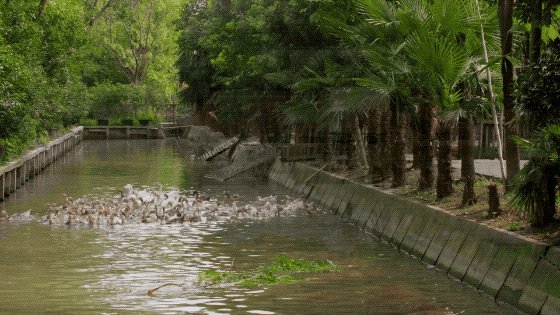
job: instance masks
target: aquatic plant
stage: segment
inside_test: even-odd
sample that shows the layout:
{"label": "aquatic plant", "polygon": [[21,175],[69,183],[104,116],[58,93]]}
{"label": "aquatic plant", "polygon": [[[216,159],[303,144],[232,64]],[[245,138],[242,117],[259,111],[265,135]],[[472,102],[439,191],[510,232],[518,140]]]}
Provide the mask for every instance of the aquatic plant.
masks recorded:
{"label": "aquatic plant", "polygon": [[329,271],[335,271],[339,269],[332,261],[326,260],[315,260],[297,259],[291,258],[284,254],[279,254],[274,261],[261,266],[252,271],[244,272],[230,271],[206,270],[199,274],[199,282],[206,285],[225,284],[235,284],[243,286],[254,286],[280,284],[292,282],[303,279],[295,275],[305,273],[319,273]]}

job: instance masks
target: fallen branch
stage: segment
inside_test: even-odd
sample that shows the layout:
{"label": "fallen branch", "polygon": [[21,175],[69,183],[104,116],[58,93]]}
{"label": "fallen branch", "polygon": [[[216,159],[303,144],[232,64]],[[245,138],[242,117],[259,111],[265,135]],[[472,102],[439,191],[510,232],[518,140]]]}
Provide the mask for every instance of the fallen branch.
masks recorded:
{"label": "fallen branch", "polygon": [[147,295],[151,297],[153,297],[155,292],[156,291],[164,287],[169,286],[174,286],[181,287],[180,285],[173,283],[167,283],[158,287],[148,290],[146,294]]}
{"label": "fallen branch", "polygon": [[305,179],[303,183],[306,183],[316,175],[324,169],[330,164],[328,163],[324,165],[319,169],[317,170],[311,175],[306,179]]}

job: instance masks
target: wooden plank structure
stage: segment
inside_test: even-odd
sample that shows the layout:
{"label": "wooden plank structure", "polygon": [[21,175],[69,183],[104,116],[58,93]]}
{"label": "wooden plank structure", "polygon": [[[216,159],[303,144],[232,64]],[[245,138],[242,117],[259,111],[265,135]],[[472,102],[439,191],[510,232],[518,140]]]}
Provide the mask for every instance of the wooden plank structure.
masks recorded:
{"label": "wooden plank structure", "polygon": [[205,153],[198,158],[198,160],[208,160],[216,156],[217,155],[233,146],[233,145],[239,141],[239,136],[235,136],[222,143],[210,150]]}
{"label": "wooden plank structure", "polygon": [[276,150],[263,150],[259,152],[252,156],[250,160],[238,160],[220,169],[205,175],[205,177],[219,180],[224,181],[242,173],[264,164],[268,163],[273,160],[277,158]]}
{"label": "wooden plank structure", "polygon": [[278,146],[280,152],[281,160],[284,161],[295,161],[316,159],[321,158],[323,154],[321,144],[317,143],[299,143],[295,144],[286,144]]}
{"label": "wooden plank structure", "polygon": [[0,167],[0,200],[3,200],[20,187],[27,181],[37,175],[49,165],[57,159],[73,148],[83,140],[83,127],[76,127],[69,133],[46,144],[42,147],[32,150],[23,155],[18,159]]}
{"label": "wooden plank structure", "polygon": [[84,138],[87,139],[159,139],[169,137],[182,136],[191,126],[180,126],[173,124],[163,124],[159,127],[147,126],[88,126],[84,127]]}

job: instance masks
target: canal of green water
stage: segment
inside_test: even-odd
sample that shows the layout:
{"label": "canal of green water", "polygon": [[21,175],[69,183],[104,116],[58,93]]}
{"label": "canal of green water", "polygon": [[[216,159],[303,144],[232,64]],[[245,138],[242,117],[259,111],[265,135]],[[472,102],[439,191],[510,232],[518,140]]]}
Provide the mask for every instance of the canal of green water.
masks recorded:
{"label": "canal of green water", "polygon": [[[0,314],[56,313],[88,314],[155,313],[175,314],[186,313],[312,314],[367,313],[468,314],[513,314],[515,310],[507,306],[497,304],[489,297],[402,253],[331,215],[314,215],[297,217],[275,218],[265,221],[245,221],[231,224],[215,223],[180,225],[128,225],[102,229],[67,227],[53,227],[37,223],[0,223]],[[65,194],[76,197],[86,194],[113,194],[125,184],[150,185],[160,182],[164,187],[195,188],[212,195],[223,195],[224,190],[239,194],[241,200],[251,200],[257,197],[283,193],[282,189],[262,179],[246,176],[224,183],[203,178],[204,171],[218,167],[217,163],[193,161],[193,153],[181,141],[168,139],[148,141],[87,141],[32,180],[5,201],[1,206],[10,214],[31,210],[36,215],[46,214],[46,203],[63,203]],[[304,275],[301,281],[264,287],[246,287],[231,285],[207,286],[199,283],[199,274],[207,269],[249,271],[273,260],[281,252],[293,258],[330,260],[340,267],[338,271]],[[152,297],[146,291],[167,283],[177,284],[159,289]]]}

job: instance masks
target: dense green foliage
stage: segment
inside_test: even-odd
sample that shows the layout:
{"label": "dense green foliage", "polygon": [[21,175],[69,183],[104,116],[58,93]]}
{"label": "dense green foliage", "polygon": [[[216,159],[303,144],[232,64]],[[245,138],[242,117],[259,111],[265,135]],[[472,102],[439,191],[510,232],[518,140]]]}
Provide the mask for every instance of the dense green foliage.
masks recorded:
{"label": "dense green foliage", "polygon": [[[419,154],[421,173],[419,189],[431,189],[434,173],[432,166],[433,143],[438,143],[437,197],[442,198],[452,193],[451,163],[452,141],[461,119],[468,126],[478,119],[488,119],[493,104],[507,116],[506,134],[514,134],[511,120],[519,113],[540,121],[558,119],[555,68],[550,64],[553,54],[544,54],[543,59],[547,66],[523,74],[517,91],[518,112],[511,112],[511,67],[538,62],[541,50],[551,47],[558,36],[558,5],[556,1],[542,1],[542,6],[531,7],[532,1],[516,1],[512,11],[513,2],[474,0],[359,0],[351,1],[315,0],[191,0],[185,6],[180,26],[178,67],[182,99],[203,114],[210,112],[219,123],[227,124],[238,131],[258,126],[258,132],[265,141],[272,132],[276,140],[295,141],[298,130],[312,131],[327,142],[327,162],[331,163],[336,141],[356,152],[346,150],[348,162],[361,154],[361,167],[379,172],[382,179],[389,168],[395,187],[403,184],[405,164],[405,130],[410,122]],[[508,30],[513,36],[513,50],[503,50],[508,40]],[[460,158],[475,161],[472,147]],[[365,158],[366,139],[361,133],[367,130],[369,159]],[[473,186],[474,165],[470,174],[464,175]],[[509,163],[515,163],[510,149],[506,153]],[[510,31],[507,22],[515,17],[515,24]],[[467,199],[473,201],[477,196],[469,195]],[[471,142],[463,145],[475,146],[471,136]]]}
{"label": "dense green foliage", "polygon": [[[1,1],[0,6],[0,145],[5,145],[7,158],[12,156],[24,148],[27,142],[38,137],[46,130],[56,128],[61,125],[75,122],[85,112],[82,104],[75,95],[84,89],[72,68],[72,63],[76,62],[72,53],[83,44],[85,39],[81,27],[79,5],[74,1],[63,7],[57,5],[37,16],[38,3],[18,1]],[[67,32],[68,28],[76,31]]]}
{"label": "dense green foliage", "polygon": [[224,122],[251,122],[257,125],[271,127],[276,124],[273,107],[288,100],[291,95],[289,86],[278,84],[279,77],[287,73],[292,74],[301,73],[309,61],[319,58],[327,50],[336,46],[310,22],[310,15],[316,11],[322,1],[281,0],[277,1],[265,0],[253,1],[244,0],[240,1],[191,1],[184,11],[181,25],[183,30],[180,42],[180,57],[178,61],[180,79],[183,84],[182,96],[185,101],[195,104],[200,111],[205,107],[210,110],[218,107],[218,118]]}
{"label": "dense green foliage", "polygon": [[83,118],[96,118],[153,117],[160,110],[163,104],[173,102],[177,87],[176,80],[175,60],[177,31],[174,24],[179,16],[180,1],[130,0],[114,0],[100,1],[70,0],[66,1],[47,1],[45,7],[40,10],[39,1],[0,1],[0,152],[6,150],[0,161],[5,161],[15,157],[23,150],[37,141],[49,139],[47,135],[68,126],[78,124]]}
{"label": "dense green foliage", "polygon": [[538,225],[545,225],[552,220],[556,212],[556,201],[560,178],[560,109],[558,105],[560,101],[560,62],[558,41],[551,44],[541,57],[537,65],[531,68],[525,69],[518,81],[516,104],[521,117],[536,129],[531,140],[517,139],[518,143],[530,153],[530,160],[517,176],[514,194],[513,205],[525,211],[533,222]]}

